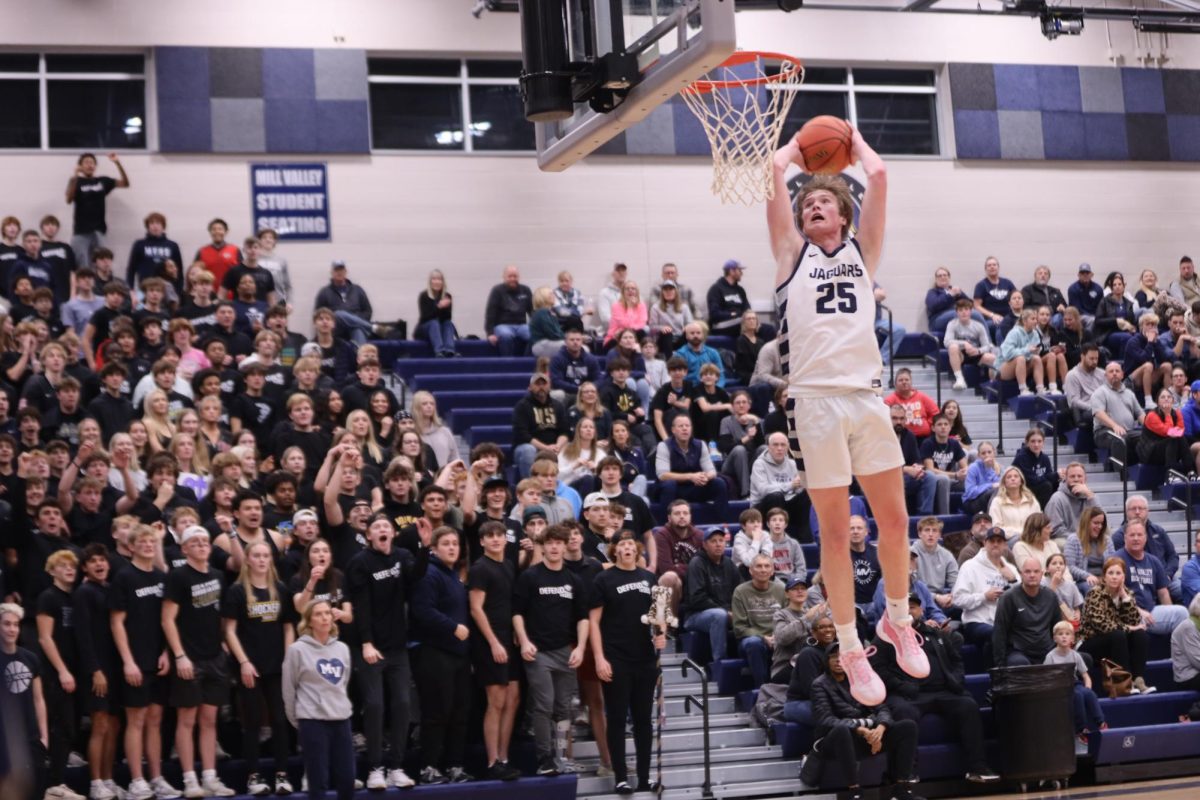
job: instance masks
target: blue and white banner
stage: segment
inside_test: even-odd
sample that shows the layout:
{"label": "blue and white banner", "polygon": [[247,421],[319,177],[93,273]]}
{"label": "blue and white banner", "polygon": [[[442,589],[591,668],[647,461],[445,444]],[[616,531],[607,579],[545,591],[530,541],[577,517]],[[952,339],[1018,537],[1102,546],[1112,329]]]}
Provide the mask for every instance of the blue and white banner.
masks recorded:
{"label": "blue and white banner", "polygon": [[275,230],[280,241],[329,241],[331,237],[327,167],[325,163],[289,163],[250,163],[252,210],[255,231],[267,228]]}

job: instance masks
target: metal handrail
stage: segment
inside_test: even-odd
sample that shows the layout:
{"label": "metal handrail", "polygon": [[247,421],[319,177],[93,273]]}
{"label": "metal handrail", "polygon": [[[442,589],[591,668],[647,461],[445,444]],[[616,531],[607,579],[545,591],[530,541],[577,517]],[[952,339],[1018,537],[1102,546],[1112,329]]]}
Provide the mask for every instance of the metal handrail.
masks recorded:
{"label": "metal handrail", "polygon": [[1043,434],[1048,432],[1053,438],[1052,450],[1053,454],[1053,468],[1057,472],[1059,466],[1058,423],[1058,406],[1054,401],[1043,395],[1037,395],[1035,399],[1035,405],[1046,405],[1052,413],[1049,421],[1034,418],[1034,423],[1043,430]]}
{"label": "metal handrail", "polygon": [[930,339],[934,344],[934,352],[932,355],[926,353],[921,356],[923,365],[932,363],[935,372],[936,390],[936,398],[939,409],[942,404],[942,388],[940,364],[940,341],[930,333],[926,332],[922,334],[922,339]]}
{"label": "metal handrail", "polygon": [[1121,470],[1122,486],[1122,494],[1123,524],[1124,522],[1124,511],[1128,497],[1128,464],[1130,440],[1127,432],[1123,439],[1125,447],[1124,451],[1125,459],[1119,459],[1111,455],[1111,451],[1105,463],[1117,466]]}
{"label": "metal handrail", "polygon": [[1003,421],[1002,408],[1003,404],[999,386],[993,386],[983,382],[980,386],[981,392],[986,395],[990,394],[995,395],[996,399],[997,413],[997,423],[998,431],[996,445],[996,452],[999,456],[1005,454],[1003,442]]}
{"label": "metal handrail", "polygon": [[895,359],[896,342],[894,340],[894,335],[893,312],[885,303],[877,303],[877,307],[887,314],[888,322],[888,336],[887,340],[890,351],[888,354],[889,380],[889,387],[894,389]]}
{"label": "metal handrail", "polygon": [[1172,468],[1168,472],[1168,479],[1177,478],[1186,485],[1185,500],[1181,501],[1173,494],[1168,502],[1168,508],[1179,505],[1183,505],[1185,511],[1187,535],[1187,554],[1188,560],[1192,559],[1194,538],[1192,529],[1193,523],[1193,499],[1191,478],[1180,471]]}
{"label": "metal handrail", "polygon": [[690,658],[685,658],[681,665],[681,673],[683,677],[687,678],[689,665],[697,674],[701,681],[701,697],[697,699],[696,695],[687,695],[684,699],[684,709],[686,714],[694,706],[702,712],[703,718],[703,725],[702,729],[704,758],[704,780],[701,787],[702,791],[702,797],[707,798],[713,797],[711,789],[710,715],[709,690],[709,675],[707,669],[701,666]]}

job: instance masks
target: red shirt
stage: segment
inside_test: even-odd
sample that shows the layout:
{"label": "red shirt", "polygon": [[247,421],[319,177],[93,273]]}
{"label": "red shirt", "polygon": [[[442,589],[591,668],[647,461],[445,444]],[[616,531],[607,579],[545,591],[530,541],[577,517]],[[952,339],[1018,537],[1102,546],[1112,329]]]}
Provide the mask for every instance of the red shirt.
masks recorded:
{"label": "red shirt", "polygon": [[928,437],[931,433],[931,422],[933,417],[940,412],[938,405],[930,396],[915,390],[906,400],[894,392],[883,401],[889,406],[898,405],[905,409],[905,426],[918,438]]}
{"label": "red shirt", "polygon": [[228,270],[241,262],[240,250],[233,244],[227,242],[218,249],[211,243],[200,248],[197,253],[196,259],[204,263],[207,270],[214,275],[214,289],[219,292],[224,276]]}

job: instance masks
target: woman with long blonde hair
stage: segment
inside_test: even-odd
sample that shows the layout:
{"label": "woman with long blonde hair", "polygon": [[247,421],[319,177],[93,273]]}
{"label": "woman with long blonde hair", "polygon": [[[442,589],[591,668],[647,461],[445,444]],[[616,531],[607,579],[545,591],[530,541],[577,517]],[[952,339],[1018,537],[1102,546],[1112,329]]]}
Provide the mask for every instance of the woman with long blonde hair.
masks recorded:
{"label": "woman with long blonde hair", "polygon": [[640,290],[636,282],[627,279],[622,288],[621,295],[617,302],[612,303],[609,326],[604,339],[604,347],[608,349],[618,332],[625,328],[633,329],[641,336],[647,333],[649,321],[649,312],[645,302],[641,299]]}
{"label": "woman with long blonde hair", "polygon": [[558,458],[559,478],[562,482],[574,488],[583,496],[593,491],[596,484],[595,472],[596,466],[607,454],[597,443],[597,425],[591,417],[582,417],[576,426],[573,438],[565,445]]}
{"label": "woman with long blonde hair", "polygon": [[1032,514],[1042,510],[1033,492],[1027,488],[1024,475],[1018,467],[1010,466],[1002,472],[1000,486],[989,505],[989,514],[992,518],[994,525],[1004,529],[1009,543],[1014,544],[1023,532],[1026,519]]}
{"label": "woman with long blonde hair", "polygon": [[169,401],[165,392],[156,388],[147,394],[143,402],[143,415],[142,420],[148,436],[147,443],[151,453],[161,452],[165,449],[176,432],[175,425],[169,420]]}
{"label": "woman with long blonde hair", "polygon": [[[243,729],[251,734],[242,736],[244,759],[250,773],[247,780],[247,792],[255,797],[269,793],[289,794],[293,791],[287,773],[289,734],[282,693],[282,668],[285,652],[295,640],[294,624],[299,616],[275,570],[272,548],[263,540],[246,546],[239,579],[226,591],[221,606],[225,642],[239,665],[238,693],[241,699]],[[264,720],[261,712],[265,706],[271,731],[275,778],[272,786],[259,770],[259,729]]]}
{"label": "woman with long blonde hair", "polygon": [[168,449],[175,458],[178,466],[178,474],[177,483],[192,489],[196,497],[203,497],[207,492],[209,469],[208,449],[199,444],[196,435],[180,432],[171,439]]}
{"label": "woman with long blonde hair", "polygon": [[362,409],[355,409],[348,414],[346,422],[346,431],[353,436],[362,452],[365,462],[379,469],[386,465],[386,454],[375,436],[374,429],[368,412]]}
{"label": "woman with long blonde hair", "polygon": [[427,391],[416,391],[413,396],[411,411],[416,430],[421,436],[423,441],[432,449],[439,468],[459,458],[457,443],[453,433],[439,417],[435,397]]}

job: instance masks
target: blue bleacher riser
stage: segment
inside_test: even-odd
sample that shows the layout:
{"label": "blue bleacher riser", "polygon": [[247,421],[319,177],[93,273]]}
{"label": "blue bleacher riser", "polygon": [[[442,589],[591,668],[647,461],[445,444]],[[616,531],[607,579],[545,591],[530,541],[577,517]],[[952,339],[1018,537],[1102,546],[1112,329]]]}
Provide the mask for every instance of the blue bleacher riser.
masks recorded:
{"label": "blue bleacher riser", "polygon": [[[368,343],[375,345],[379,350],[381,363],[387,363],[396,359],[409,359],[432,358],[434,355],[428,343],[420,340],[373,340]],[[498,356],[498,349],[485,340],[458,339],[455,344],[456,351],[464,357],[477,358],[493,358]]]}
{"label": "blue bleacher riser", "polygon": [[[1185,484],[1176,484],[1170,483],[1161,486],[1161,497],[1170,503],[1171,499],[1177,497],[1181,503],[1185,503],[1187,498],[1188,486]],[[1192,482],[1191,486],[1193,507],[1200,506],[1200,483],[1196,482]],[[1173,510],[1177,508],[1181,509],[1182,506],[1168,505]]]}
{"label": "blue bleacher riser", "polygon": [[[1007,404],[1013,398],[1017,397],[1019,393],[1019,389],[1015,380],[1005,381],[996,380],[994,381],[989,381],[987,385],[999,388],[1001,400]],[[986,399],[990,403],[995,403],[995,396],[991,394],[985,394]]]}
{"label": "blue bleacher riser", "polygon": [[463,408],[492,408],[506,405],[510,408],[514,407],[528,392],[515,390],[495,391],[479,390],[477,391],[453,391],[439,393],[437,397],[438,408],[440,413]]}
{"label": "blue bleacher riser", "polygon": [[1036,396],[1017,396],[1007,402],[1017,419],[1032,419],[1038,407],[1036,400]]}
{"label": "blue bleacher riser", "polygon": [[710,671],[716,683],[717,694],[725,696],[732,696],[743,690],[753,688],[753,682],[749,674],[742,674],[747,667],[747,662],[741,658],[727,658],[710,663]]}
{"label": "blue bleacher riser", "polygon": [[[1133,695],[1111,699],[1103,696],[1100,701],[1101,709],[1110,728],[1126,728],[1175,722],[1181,714],[1186,714],[1191,705],[1200,697],[1200,693],[1189,691],[1178,691],[1166,692],[1160,691],[1147,695]],[[1195,738],[1200,739],[1200,732]]]}
{"label": "blue bleacher riser", "polygon": [[424,390],[439,394],[445,391],[476,390],[528,390],[529,376],[526,372],[508,373],[471,373],[460,374],[422,373],[414,375],[407,383],[411,390]]}
{"label": "blue bleacher riser", "polygon": [[512,445],[513,430],[511,425],[490,426],[474,426],[466,430],[463,435],[469,447],[473,447],[482,442],[490,442],[501,445]]}
{"label": "blue bleacher riser", "polygon": [[896,349],[895,358],[907,358],[914,359],[933,354],[937,348],[922,333],[907,333],[903,338]]}
{"label": "blue bleacher riser", "polygon": [[1075,428],[1066,432],[1065,435],[1068,443],[1078,455],[1091,455],[1095,453],[1096,449],[1092,429],[1089,425],[1082,428]]}
{"label": "blue bleacher riser", "polygon": [[1129,728],[1111,728],[1089,736],[1089,751],[1097,765],[1193,758],[1200,756],[1200,737],[1196,731],[1196,723],[1185,723],[1175,722]]}
{"label": "blue bleacher riser", "polygon": [[1167,468],[1161,465],[1137,464],[1129,468],[1130,477],[1134,482],[1135,488],[1139,491],[1152,491],[1161,487],[1166,483],[1167,475]]}
{"label": "blue bleacher riser", "polygon": [[469,428],[478,426],[501,425],[511,426],[512,418],[512,407],[503,407],[501,408],[462,408],[443,414],[446,423],[457,433],[462,434]]}
{"label": "blue bleacher riser", "polygon": [[429,374],[456,375],[478,373],[524,373],[528,378],[537,363],[533,357],[490,357],[488,358],[471,358],[441,359],[435,358],[399,359],[389,362],[381,359],[381,363],[393,363],[393,373],[407,381],[418,374]]}

